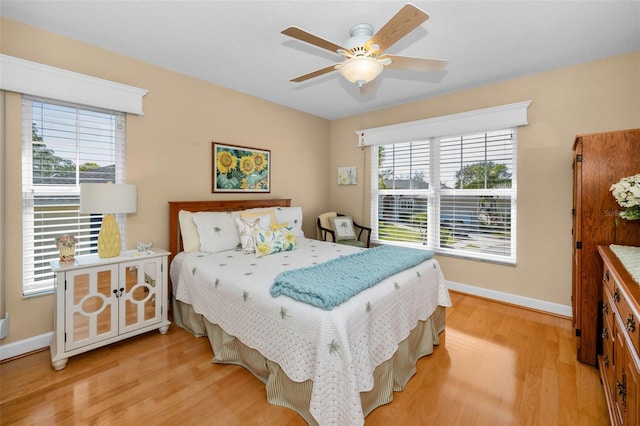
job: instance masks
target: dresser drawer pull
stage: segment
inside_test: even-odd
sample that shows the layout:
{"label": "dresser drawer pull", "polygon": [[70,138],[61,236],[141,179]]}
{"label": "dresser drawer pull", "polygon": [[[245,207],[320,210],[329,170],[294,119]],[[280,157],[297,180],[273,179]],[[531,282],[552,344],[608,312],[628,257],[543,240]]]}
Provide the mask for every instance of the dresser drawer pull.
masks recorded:
{"label": "dresser drawer pull", "polygon": [[608,329],[605,327],[604,327],[601,334],[602,339],[605,340],[608,338],[609,334]]}
{"label": "dresser drawer pull", "polygon": [[619,288],[615,287],[617,288],[614,290],[613,298],[615,302],[619,302],[620,300],[620,295]]}
{"label": "dresser drawer pull", "polygon": [[626,330],[630,332],[634,332],[635,330],[635,321],[633,315],[634,314],[629,314],[629,315],[626,321]]}
{"label": "dresser drawer pull", "polygon": [[617,394],[621,399],[623,409],[626,411],[626,378],[623,372],[622,383],[616,380],[616,386]]}
{"label": "dresser drawer pull", "polygon": [[603,357],[603,363],[605,367],[609,367],[609,358],[607,354],[606,353]]}
{"label": "dresser drawer pull", "polygon": [[619,382],[620,381],[616,381],[616,388],[618,396],[624,397],[626,395],[626,391],[625,386],[624,384]]}
{"label": "dresser drawer pull", "polygon": [[607,270],[606,269],[603,275],[603,281],[607,281],[608,283],[609,279],[609,271]]}
{"label": "dresser drawer pull", "polygon": [[606,315],[609,311],[609,306],[607,302],[605,301],[602,306],[602,313]]}

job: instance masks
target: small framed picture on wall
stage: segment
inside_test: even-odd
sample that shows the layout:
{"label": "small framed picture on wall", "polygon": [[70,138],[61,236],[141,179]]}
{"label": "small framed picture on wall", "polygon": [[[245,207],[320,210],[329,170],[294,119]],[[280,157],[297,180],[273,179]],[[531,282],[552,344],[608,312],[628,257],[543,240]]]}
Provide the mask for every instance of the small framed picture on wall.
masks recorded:
{"label": "small framed picture on wall", "polygon": [[357,167],[353,166],[347,167],[338,167],[338,185],[353,185],[357,184]]}

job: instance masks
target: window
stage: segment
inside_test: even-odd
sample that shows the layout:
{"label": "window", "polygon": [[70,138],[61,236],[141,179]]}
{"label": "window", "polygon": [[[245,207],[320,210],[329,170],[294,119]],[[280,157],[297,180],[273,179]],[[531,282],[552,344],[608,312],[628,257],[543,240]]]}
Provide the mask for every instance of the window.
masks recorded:
{"label": "window", "polygon": [[[58,250],[55,245],[55,237],[64,234],[73,234],[78,240],[76,254],[96,253],[97,237],[102,219],[101,215],[79,215],[79,183],[84,182],[105,182],[124,183],[125,148],[124,144],[125,122],[123,113],[95,109],[74,105],[23,97],[22,110],[23,135],[22,156],[23,222],[23,295],[31,295],[51,291],[53,287],[53,277],[49,261],[58,258]],[[117,218],[124,239],[126,235],[124,216]]]}
{"label": "window", "polygon": [[515,264],[516,174],[516,128],[446,137],[431,137],[421,141],[374,145],[372,152],[372,239],[377,242],[422,247],[444,254]]}

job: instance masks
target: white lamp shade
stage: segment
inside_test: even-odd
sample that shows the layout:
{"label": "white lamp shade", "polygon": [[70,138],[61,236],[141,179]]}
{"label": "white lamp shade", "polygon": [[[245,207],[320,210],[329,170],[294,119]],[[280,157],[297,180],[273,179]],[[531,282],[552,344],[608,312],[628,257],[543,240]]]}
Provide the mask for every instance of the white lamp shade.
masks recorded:
{"label": "white lamp shade", "polygon": [[364,56],[357,56],[347,60],[340,66],[339,71],[348,81],[355,83],[361,86],[375,79],[383,70],[383,63],[375,59]]}
{"label": "white lamp shade", "polygon": [[125,213],[132,213],[136,211],[137,207],[137,186],[132,184],[93,183],[80,183],[80,213],[102,213],[106,214]]}

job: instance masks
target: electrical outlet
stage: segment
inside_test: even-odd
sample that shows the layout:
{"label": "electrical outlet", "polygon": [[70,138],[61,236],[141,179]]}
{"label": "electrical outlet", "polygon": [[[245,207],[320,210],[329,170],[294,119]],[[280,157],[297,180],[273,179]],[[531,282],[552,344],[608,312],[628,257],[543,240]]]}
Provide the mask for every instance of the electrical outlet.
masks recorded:
{"label": "electrical outlet", "polygon": [[5,313],[5,318],[1,319],[0,320],[0,339],[2,339],[6,338],[9,332],[9,313]]}

